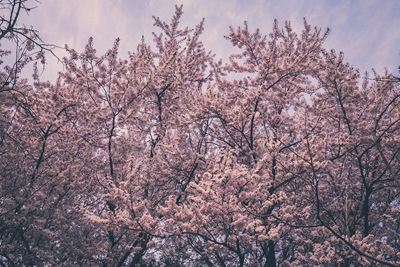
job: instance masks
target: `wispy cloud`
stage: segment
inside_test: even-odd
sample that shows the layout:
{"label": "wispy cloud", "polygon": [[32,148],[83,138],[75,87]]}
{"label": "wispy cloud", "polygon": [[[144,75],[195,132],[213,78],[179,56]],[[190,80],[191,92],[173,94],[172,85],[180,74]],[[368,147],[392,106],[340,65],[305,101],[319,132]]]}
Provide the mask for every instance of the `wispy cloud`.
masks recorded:
{"label": "wispy cloud", "polygon": [[[224,40],[223,35],[228,33],[228,27],[241,25],[246,19],[252,29],[259,28],[266,33],[270,31],[274,17],[280,21],[291,20],[294,30],[301,30],[304,16],[313,25],[332,29],[331,34],[326,44],[328,48],[344,51],[347,60],[363,71],[375,68],[381,72],[385,66],[394,71],[400,63],[400,33],[400,1],[392,0],[378,1],[309,1],[305,0],[291,1],[238,0],[228,1],[205,0],[201,1],[189,0],[179,0],[171,1],[167,0],[131,1],[117,0],[113,1],[101,0],[78,0],[60,1],[45,1],[25,20],[25,24],[31,24],[41,31],[42,35],[46,41],[62,46],[66,44],[81,51],[91,35],[95,38],[95,45],[101,53],[111,46],[116,37],[121,37],[121,55],[134,50],[142,35],[151,40],[151,32],[154,31],[152,14],[168,20],[174,12],[174,4],[184,4],[184,12],[183,23],[192,26],[200,22],[203,16],[206,20],[206,27],[203,39],[207,47],[216,52],[218,57],[226,57],[230,50],[229,44]],[[54,78],[61,65],[56,65],[51,61],[52,66],[48,66],[47,77]]]}

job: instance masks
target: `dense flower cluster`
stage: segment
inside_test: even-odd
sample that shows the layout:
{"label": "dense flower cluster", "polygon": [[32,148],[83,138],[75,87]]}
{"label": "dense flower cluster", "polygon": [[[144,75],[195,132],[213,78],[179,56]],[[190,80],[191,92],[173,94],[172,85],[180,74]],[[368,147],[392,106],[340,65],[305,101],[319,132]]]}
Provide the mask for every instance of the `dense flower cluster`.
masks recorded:
{"label": "dense flower cluster", "polygon": [[[178,6],[170,23],[154,18],[159,34],[153,34],[154,42],[149,44],[144,38],[127,60],[118,58],[119,39],[102,57],[97,54],[91,38],[82,54],[68,47],[69,57],[64,59],[65,68],[55,83],[41,82],[36,74],[33,86],[22,80],[0,90],[0,262],[2,266],[90,266],[160,266],[355,266],[400,265],[400,81],[388,74],[361,78],[359,72],[344,61],[344,54],[326,50],[323,45],[328,33],[305,23],[301,33],[293,32],[289,21],[281,29],[276,21],[270,35],[250,31],[246,23],[241,28],[231,28],[226,38],[238,51],[226,64],[216,61],[214,55],[206,50],[200,40],[204,22],[192,29],[179,27],[183,8]],[[0,73],[1,85],[7,74],[7,70]]]}

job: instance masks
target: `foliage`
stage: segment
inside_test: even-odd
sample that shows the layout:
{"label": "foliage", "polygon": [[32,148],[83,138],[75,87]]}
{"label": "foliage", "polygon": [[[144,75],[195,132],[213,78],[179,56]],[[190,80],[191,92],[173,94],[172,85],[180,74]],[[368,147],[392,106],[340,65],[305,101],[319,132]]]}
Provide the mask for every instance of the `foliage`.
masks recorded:
{"label": "foliage", "polygon": [[[343,54],[327,50],[322,46],[329,32],[310,26],[305,20],[303,32],[295,33],[287,21],[282,29],[276,21],[269,36],[250,31],[246,23],[237,29],[231,28],[226,39],[239,51],[224,64],[204,48],[199,38],[204,29],[204,21],[192,29],[179,27],[183,8],[178,6],[170,23],[154,18],[159,34],[153,34],[153,44],[143,39],[127,60],[118,58],[119,39],[103,56],[98,56],[91,38],[82,54],[66,46],[69,56],[63,59],[65,69],[54,84],[40,81],[36,75],[33,85],[16,80],[11,94],[1,90],[0,189],[0,261],[3,266],[35,265],[172,266],[340,266],[380,265],[398,266],[400,262],[400,183],[400,89],[398,79],[389,74],[360,77],[359,72],[344,61]],[[1,83],[8,81],[4,74]]]}

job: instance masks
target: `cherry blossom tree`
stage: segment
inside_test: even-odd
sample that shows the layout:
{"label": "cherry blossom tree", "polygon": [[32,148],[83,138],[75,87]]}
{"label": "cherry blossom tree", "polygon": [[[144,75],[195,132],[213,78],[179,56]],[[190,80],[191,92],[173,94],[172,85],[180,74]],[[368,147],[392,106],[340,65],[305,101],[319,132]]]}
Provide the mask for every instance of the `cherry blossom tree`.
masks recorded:
{"label": "cherry blossom tree", "polygon": [[[320,29],[312,29],[306,22],[304,31],[300,38],[295,34],[288,23],[281,30],[276,23],[269,40],[259,32],[250,33],[246,23],[243,28],[232,29],[228,39],[243,52],[231,57],[231,62],[223,70],[246,75],[243,79],[233,81],[220,77],[217,83],[218,93],[208,95],[203,106],[203,113],[212,120],[209,132],[215,151],[214,161],[218,164],[210,164],[208,170],[191,189],[191,197],[187,207],[182,208],[182,212],[187,213],[183,232],[190,234],[189,241],[202,260],[211,265],[246,265],[263,264],[275,267],[278,262],[276,255],[277,249],[281,249],[280,238],[287,230],[281,222],[274,218],[274,213],[290,208],[285,206],[286,199],[292,189],[283,190],[299,178],[304,171],[301,165],[296,164],[297,156],[291,151],[299,142],[300,134],[294,123],[295,117],[292,110],[301,104],[303,95],[313,90],[310,80],[314,66],[320,55],[321,45],[326,36]],[[175,212],[176,216],[182,216],[179,212]]]}
{"label": "cherry blossom tree", "polygon": [[340,266],[379,265],[396,266],[400,264],[399,178],[400,162],[400,90],[398,78],[388,73],[360,76],[359,71],[344,61],[344,54],[326,50],[323,44],[329,32],[309,25],[305,19],[301,33],[295,33],[288,21],[281,28],[276,20],[270,35],[250,31],[246,22],[242,27],[232,28],[226,38],[237,52],[225,64],[205,49],[201,41],[204,20],[193,28],[181,27],[182,7],[176,7],[175,14],[168,23],[154,16],[153,43],[144,38],[126,60],[118,56],[119,38],[104,55],[98,55],[92,37],[82,53],[66,46],[69,55],[63,61],[65,68],[55,83],[43,82],[34,74],[34,84],[15,80],[12,93],[1,99],[1,112],[5,127],[1,128],[0,163],[0,262],[3,266],[66,265],[135,266]]}
{"label": "cherry blossom tree", "polygon": [[398,110],[399,86],[388,74],[382,77],[376,76],[370,84],[368,76],[364,78],[364,83],[359,85],[359,72],[343,61],[343,55],[333,52],[325,52],[325,59],[320,64],[325,66],[319,75],[320,90],[313,99],[313,105],[308,116],[303,119],[310,126],[303,129],[310,133],[304,148],[305,157],[308,162],[309,176],[312,183],[313,199],[316,219],[339,245],[321,244],[321,251],[343,251],[335,261],[345,264],[381,264],[394,266],[399,262],[398,227],[399,174],[398,169],[399,159],[398,155],[399,145],[397,136],[399,124]]}
{"label": "cherry blossom tree", "polygon": [[[53,53],[53,46],[42,41],[36,29],[20,24],[20,18],[33,9],[38,2],[32,1],[0,1],[1,14],[0,19],[0,64],[2,68],[0,72],[0,152],[1,156],[0,165],[0,201],[1,205],[0,212],[0,261],[2,265],[13,266],[23,264],[31,265],[46,262],[48,258],[45,254],[52,254],[52,245],[58,242],[54,235],[50,235],[50,230],[54,224],[54,218],[63,211],[62,204],[67,189],[62,186],[68,183],[68,179],[61,178],[63,173],[67,168],[67,162],[58,157],[56,150],[63,149],[63,143],[55,149],[55,140],[63,140],[62,136],[69,136],[64,130],[64,126],[68,119],[64,116],[70,110],[63,97],[58,100],[59,107],[55,107],[56,102],[46,101],[50,96],[57,94],[54,86],[47,86],[47,89],[40,92],[20,77],[22,69],[30,63],[38,63],[45,64],[45,52]],[[68,161],[74,158],[69,156]],[[66,215],[63,219],[68,220]]]}

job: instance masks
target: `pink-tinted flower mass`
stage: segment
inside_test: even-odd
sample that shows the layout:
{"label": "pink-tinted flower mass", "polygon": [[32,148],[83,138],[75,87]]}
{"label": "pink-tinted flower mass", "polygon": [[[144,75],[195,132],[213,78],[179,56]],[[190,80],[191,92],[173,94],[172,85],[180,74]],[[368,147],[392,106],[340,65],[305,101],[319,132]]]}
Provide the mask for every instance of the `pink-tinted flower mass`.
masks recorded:
{"label": "pink-tinted flower mass", "polygon": [[[43,43],[34,29],[22,31],[11,23],[16,11],[29,9],[25,1],[9,1],[0,5],[13,16],[1,22],[0,40],[16,44],[18,56],[14,64],[0,70],[0,265],[5,266],[353,266],[400,266],[400,78],[392,73],[364,75],[345,61],[344,54],[324,47],[330,31],[309,25],[305,18],[301,31],[293,30],[290,22],[274,23],[270,33],[252,30],[246,22],[240,27],[231,27],[225,37],[236,52],[224,63],[202,41],[204,21],[192,28],[182,25],[183,6],[177,6],[174,15],[166,21],[154,16],[154,32],[151,38],[143,38],[126,59],[119,56],[119,39],[102,55],[96,51],[95,41],[91,37],[82,53],[66,46],[67,56],[61,59],[64,67],[55,82],[42,82],[40,76],[40,61],[45,62],[44,52],[51,52],[53,48]],[[20,77],[23,66],[32,62],[36,64],[32,83]],[[1,49],[0,58],[10,53]]]}

